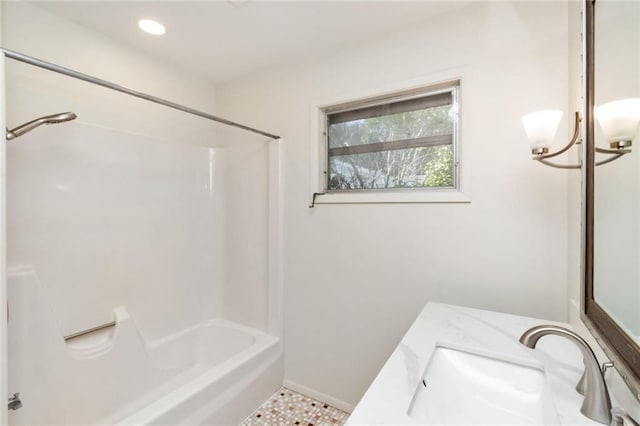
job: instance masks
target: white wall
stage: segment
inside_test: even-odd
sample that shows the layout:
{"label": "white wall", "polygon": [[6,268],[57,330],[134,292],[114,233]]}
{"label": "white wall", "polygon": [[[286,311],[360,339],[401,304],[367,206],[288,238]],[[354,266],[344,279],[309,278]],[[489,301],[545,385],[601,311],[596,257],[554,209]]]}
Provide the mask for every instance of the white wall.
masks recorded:
{"label": "white wall", "polygon": [[[217,87],[219,114],[282,134],[285,139],[284,169],[285,181],[285,369],[288,383],[326,394],[346,407],[355,404],[423,305],[431,300],[557,320],[567,320],[568,276],[568,172],[545,167],[530,160],[526,138],[519,119],[526,112],[547,108],[568,109],[568,65],[567,4],[562,2],[481,2],[394,34],[385,34],[363,46],[345,46],[342,51],[301,64],[291,64]],[[462,118],[469,149],[463,153],[464,166],[471,175],[471,204],[322,205],[309,210],[310,154],[317,142],[310,134],[310,105],[433,75],[451,68],[464,69],[462,101],[468,114]],[[566,116],[559,131],[559,143],[565,141],[568,133]],[[255,181],[255,189],[264,183]]]}
{"label": "white wall", "polygon": [[[268,231],[269,197],[269,161],[268,142],[264,137],[248,136],[237,130],[231,129],[221,129],[218,136],[228,142],[236,143],[234,149],[228,149],[226,153],[225,197],[225,229],[227,242],[224,253],[226,270],[225,281],[225,290],[223,304],[225,317],[231,320],[255,327],[266,331],[270,313],[268,301],[269,281]],[[240,143],[247,138],[252,141],[248,143]]]}

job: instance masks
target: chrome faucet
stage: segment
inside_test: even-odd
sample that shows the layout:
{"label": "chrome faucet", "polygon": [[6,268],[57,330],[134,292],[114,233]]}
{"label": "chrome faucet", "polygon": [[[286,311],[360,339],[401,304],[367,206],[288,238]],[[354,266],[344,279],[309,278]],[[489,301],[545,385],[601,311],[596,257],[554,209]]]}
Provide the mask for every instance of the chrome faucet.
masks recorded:
{"label": "chrome faucet", "polygon": [[575,343],[580,349],[582,353],[585,367],[584,379],[584,400],[580,411],[585,416],[595,421],[608,425],[611,423],[611,405],[607,387],[596,357],[588,343],[581,337],[572,331],[563,327],[552,325],[539,325],[531,328],[523,333],[519,340],[524,345],[533,349],[541,337],[550,334],[564,337]]}

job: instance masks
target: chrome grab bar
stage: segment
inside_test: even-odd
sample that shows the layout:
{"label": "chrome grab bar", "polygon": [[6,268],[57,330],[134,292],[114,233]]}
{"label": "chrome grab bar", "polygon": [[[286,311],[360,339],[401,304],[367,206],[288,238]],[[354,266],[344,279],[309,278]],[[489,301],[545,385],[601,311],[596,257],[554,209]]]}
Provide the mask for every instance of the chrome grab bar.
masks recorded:
{"label": "chrome grab bar", "polygon": [[97,326],[84,330],[65,336],[63,340],[68,341],[82,336],[96,332],[107,328],[114,327],[116,324],[116,320]]}

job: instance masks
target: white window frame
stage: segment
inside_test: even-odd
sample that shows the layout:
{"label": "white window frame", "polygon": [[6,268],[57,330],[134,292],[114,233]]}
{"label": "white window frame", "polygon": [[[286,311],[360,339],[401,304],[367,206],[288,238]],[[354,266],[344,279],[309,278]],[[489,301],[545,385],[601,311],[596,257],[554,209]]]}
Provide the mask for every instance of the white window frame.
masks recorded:
{"label": "white window frame", "polygon": [[[394,203],[467,203],[471,201],[469,175],[470,168],[469,149],[464,137],[465,132],[464,123],[465,108],[463,84],[465,79],[461,68],[436,75],[394,84],[383,88],[371,89],[356,94],[314,103],[310,106],[310,154],[310,195],[314,204]],[[432,93],[428,88],[459,81],[457,90],[458,124],[454,140],[457,144],[453,161],[458,163],[454,169],[457,174],[456,188],[404,188],[377,190],[347,190],[327,192],[327,178],[328,144],[326,132],[327,120],[327,109],[340,105],[351,103],[366,102],[376,99],[395,96],[410,92],[423,90],[424,94]]]}

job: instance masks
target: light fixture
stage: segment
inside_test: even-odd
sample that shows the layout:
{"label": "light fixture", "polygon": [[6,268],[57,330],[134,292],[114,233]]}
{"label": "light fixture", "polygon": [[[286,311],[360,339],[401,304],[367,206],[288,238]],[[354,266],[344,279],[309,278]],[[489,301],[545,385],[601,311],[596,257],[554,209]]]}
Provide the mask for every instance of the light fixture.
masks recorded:
{"label": "light fixture", "polygon": [[140,29],[150,34],[155,35],[161,35],[165,34],[166,30],[164,26],[158,22],[153,20],[147,19],[142,19],[138,21],[138,25]]}
{"label": "light fixture", "polygon": [[537,154],[545,154],[549,152],[548,146],[553,142],[559,124],[564,112],[557,110],[544,110],[527,114],[521,118],[523,124],[531,145],[532,153]]}
{"label": "light fixture", "polygon": [[[631,152],[632,140],[637,133],[640,126],[640,98],[626,99],[608,103],[595,108],[595,114],[611,149],[595,147],[596,153],[607,154],[611,156],[595,163],[597,166],[609,163]],[[566,152],[576,144],[580,144],[580,115],[577,111],[574,116],[574,133],[568,144],[554,152],[549,152],[549,146],[553,143],[563,111],[547,110],[530,113],[522,117],[522,122],[531,145],[532,159],[552,167],[567,169],[579,169],[581,164],[558,164],[547,160]]]}
{"label": "light fixture", "polygon": [[637,133],[640,123],[640,98],[631,98],[610,102],[595,108],[595,116],[600,125],[607,143],[609,143],[610,148],[617,149],[630,147],[632,144],[632,140]]}

